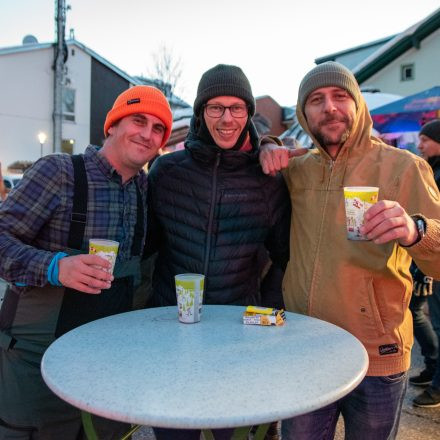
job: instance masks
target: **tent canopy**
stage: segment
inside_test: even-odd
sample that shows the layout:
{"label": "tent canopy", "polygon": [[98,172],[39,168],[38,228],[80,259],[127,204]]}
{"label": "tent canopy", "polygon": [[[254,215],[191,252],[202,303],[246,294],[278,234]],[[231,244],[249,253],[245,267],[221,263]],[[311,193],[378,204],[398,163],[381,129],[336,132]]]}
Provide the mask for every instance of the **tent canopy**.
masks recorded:
{"label": "tent canopy", "polygon": [[379,133],[414,132],[418,132],[426,121],[439,117],[440,113],[440,86],[436,86],[424,91],[406,97],[376,108],[370,112],[373,120],[374,127]]}
{"label": "tent canopy", "polygon": [[409,96],[377,108],[371,111],[371,115],[398,114],[402,113],[427,112],[435,111],[440,109],[440,86],[436,86],[426,90]]}

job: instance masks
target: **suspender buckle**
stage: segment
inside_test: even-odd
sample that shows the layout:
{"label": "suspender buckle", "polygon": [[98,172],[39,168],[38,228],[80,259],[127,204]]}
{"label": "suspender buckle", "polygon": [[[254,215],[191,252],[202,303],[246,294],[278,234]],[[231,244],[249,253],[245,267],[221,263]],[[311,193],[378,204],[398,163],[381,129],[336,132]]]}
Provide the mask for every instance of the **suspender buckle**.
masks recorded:
{"label": "suspender buckle", "polygon": [[71,217],[71,222],[84,223],[86,223],[87,215],[83,213],[76,213],[72,212]]}

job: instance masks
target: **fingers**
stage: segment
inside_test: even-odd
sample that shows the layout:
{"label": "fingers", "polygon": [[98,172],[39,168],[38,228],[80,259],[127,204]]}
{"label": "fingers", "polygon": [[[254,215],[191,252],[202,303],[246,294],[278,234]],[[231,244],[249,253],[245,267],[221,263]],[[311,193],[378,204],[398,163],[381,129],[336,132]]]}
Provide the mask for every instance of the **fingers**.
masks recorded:
{"label": "fingers", "polygon": [[278,149],[272,151],[272,161],[274,169],[272,171],[276,172],[288,166],[289,154],[289,150],[287,149]]}
{"label": "fingers", "polygon": [[280,147],[275,149],[265,149],[260,152],[260,162],[264,173],[272,175],[288,166],[289,154],[289,150],[284,147]]}
{"label": "fingers", "polygon": [[369,208],[365,215],[365,221],[364,225],[361,229],[361,233],[366,235],[368,239],[372,240],[377,244],[382,244],[394,240],[398,240],[400,244],[407,246],[415,242],[417,238],[417,230],[414,222],[398,202],[385,200],[381,200]]}
{"label": "fingers", "polygon": [[111,268],[111,265],[109,261],[97,255],[93,254],[81,254],[76,257],[80,257],[80,261],[86,265],[97,266],[104,268],[102,269],[107,269],[107,270]]}
{"label": "fingers", "polygon": [[407,230],[404,226],[396,227],[391,227],[383,231],[383,228],[374,230],[371,233],[367,234],[367,238],[373,241],[377,244],[382,244],[387,243],[394,240],[398,240],[407,234]]}
{"label": "fingers", "polygon": [[305,154],[310,150],[306,148],[298,148],[296,149],[290,150],[289,148],[288,152],[289,158],[292,157],[296,157],[301,156]]}
{"label": "fingers", "polygon": [[102,289],[90,287],[88,284],[77,281],[76,282],[72,282],[69,286],[64,286],[84,293],[93,294],[100,294],[102,291]]}
{"label": "fingers", "polygon": [[262,169],[265,174],[270,174],[274,173],[274,169],[275,169],[273,162],[273,158],[271,152],[272,151],[262,151],[260,154],[260,158],[259,158]]}
{"label": "fingers", "polygon": [[107,260],[95,255],[82,254],[75,256],[62,258],[58,263],[59,267],[59,273],[58,278],[60,283],[64,286],[87,293],[94,294],[101,293],[101,289],[107,289],[111,287],[111,282],[114,278],[108,271],[112,265]]}
{"label": "fingers", "polygon": [[374,216],[368,215],[371,212],[368,210],[365,215],[364,232],[368,237],[368,238],[372,239],[373,237],[385,232],[389,229],[395,228],[403,225],[404,221],[403,216],[405,212],[397,203],[397,206],[391,206],[378,212]]}
{"label": "fingers", "polygon": [[382,200],[376,203],[367,210],[365,214],[365,220],[368,221],[378,215],[389,209],[394,209],[400,208],[404,212],[403,208],[401,208],[399,202],[386,200]]}
{"label": "fingers", "polygon": [[[105,269],[98,266],[90,266],[86,265],[86,266],[82,268],[80,275],[88,280],[88,284],[93,286],[105,288],[106,285],[110,286],[111,282],[114,278],[112,274]],[[93,282],[89,281],[93,279]]]}

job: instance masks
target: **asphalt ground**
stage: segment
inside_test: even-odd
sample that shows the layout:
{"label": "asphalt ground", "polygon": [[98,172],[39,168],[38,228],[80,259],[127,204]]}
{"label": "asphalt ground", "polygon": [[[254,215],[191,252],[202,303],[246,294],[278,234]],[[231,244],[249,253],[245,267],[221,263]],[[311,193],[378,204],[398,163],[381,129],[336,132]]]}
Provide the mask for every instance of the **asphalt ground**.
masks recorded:
{"label": "asphalt ground", "polygon": [[[440,440],[440,407],[434,408],[419,408],[412,405],[412,401],[417,395],[423,391],[423,387],[415,387],[409,383],[403,406],[400,426],[399,431],[397,436],[397,440]],[[419,345],[415,343],[412,354],[412,364],[410,372],[410,376],[418,374],[423,368],[423,359],[421,355]],[[142,427],[137,433],[133,435],[133,440],[156,440],[150,427]],[[341,419],[338,424],[335,440],[344,440],[343,427],[343,420]],[[6,283],[0,279],[0,305],[2,301]]]}

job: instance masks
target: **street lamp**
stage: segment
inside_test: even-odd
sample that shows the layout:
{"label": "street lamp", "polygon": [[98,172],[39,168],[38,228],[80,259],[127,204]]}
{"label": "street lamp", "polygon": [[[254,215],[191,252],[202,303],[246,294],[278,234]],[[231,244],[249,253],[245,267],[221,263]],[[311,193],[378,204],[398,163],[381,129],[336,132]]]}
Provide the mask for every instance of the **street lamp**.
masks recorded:
{"label": "street lamp", "polygon": [[43,146],[47,138],[47,135],[43,132],[39,132],[37,136],[40,144],[40,157],[43,157]]}

